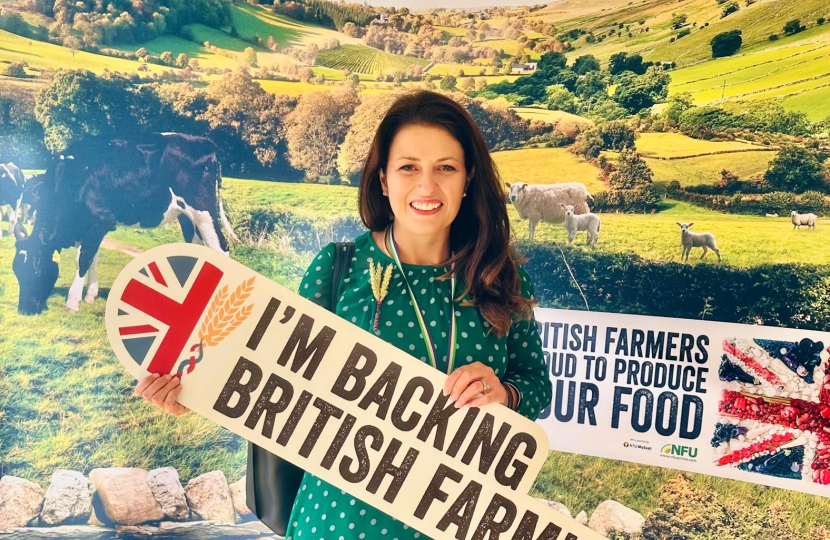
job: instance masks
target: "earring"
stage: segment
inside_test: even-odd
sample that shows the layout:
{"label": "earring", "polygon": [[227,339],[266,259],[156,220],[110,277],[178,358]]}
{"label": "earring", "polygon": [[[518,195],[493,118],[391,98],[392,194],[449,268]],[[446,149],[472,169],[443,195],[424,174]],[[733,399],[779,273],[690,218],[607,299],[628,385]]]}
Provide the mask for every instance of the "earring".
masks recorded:
{"label": "earring", "polygon": [[463,197],[466,197],[466,193],[467,195],[466,190],[463,194]]}
{"label": "earring", "polygon": [[385,196],[389,196],[388,195],[386,191],[384,191],[381,193]]}

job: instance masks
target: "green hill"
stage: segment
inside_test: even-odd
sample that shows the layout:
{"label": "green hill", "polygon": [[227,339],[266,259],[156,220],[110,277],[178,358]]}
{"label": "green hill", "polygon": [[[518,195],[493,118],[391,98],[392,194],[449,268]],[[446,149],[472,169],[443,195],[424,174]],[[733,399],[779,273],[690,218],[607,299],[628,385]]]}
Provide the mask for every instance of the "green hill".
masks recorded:
{"label": "green hill", "polygon": [[398,71],[405,71],[411,64],[418,64],[425,66],[430,62],[425,59],[421,59],[405,56],[400,56],[384,52],[377,49],[361,45],[345,45],[336,49],[322,50],[317,54],[317,64],[321,66],[339,70],[348,70],[356,73],[371,74],[383,73],[391,75]]}

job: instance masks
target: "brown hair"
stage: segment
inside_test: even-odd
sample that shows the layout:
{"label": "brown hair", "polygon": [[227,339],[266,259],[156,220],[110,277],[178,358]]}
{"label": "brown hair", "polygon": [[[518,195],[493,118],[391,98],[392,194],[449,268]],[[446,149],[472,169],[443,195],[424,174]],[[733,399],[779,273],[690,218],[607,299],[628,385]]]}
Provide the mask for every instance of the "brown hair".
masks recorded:
{"label": "brown hair", "polygon": [[[447,96],[432,91],[417,91],[404,94],[394,102],[386,113],[375,134],[362,173],[358,192],[360,220],[372,231],[383,231],[394,217],[388,198],[383,196],[379,173],[386,170],[389,152],[394,136],[404,126],[415,124],[436,126],[447,130],[463,146],[466,174],[475,169],[457,215],[450,228],[450,248],[455,254],[446,264],[456,263],[456,274],[466,287],[462,297],[469,292],[471,300],[461,305],[475,305],[499,337],[508,333],[515,314],[522,319],[530,319],[535,302],[522,296],[517,265],[527,262],[514,251],[510,243],[510,228],[503,185],[481,132],[473,119],[463,107]],[[451,278],[448,272],[438,279]]]}

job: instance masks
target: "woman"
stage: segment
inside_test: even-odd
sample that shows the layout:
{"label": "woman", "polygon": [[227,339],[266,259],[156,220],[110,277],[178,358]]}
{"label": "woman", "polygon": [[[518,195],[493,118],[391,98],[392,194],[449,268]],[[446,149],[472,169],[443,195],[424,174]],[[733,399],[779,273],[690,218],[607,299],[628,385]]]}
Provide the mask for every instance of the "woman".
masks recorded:
{"label": "woman", "polygon": [[[459,407],[500,403],[533,420],[550,404],[552,391],[533,314],[533,286],[510,245],[509,223],[502,184],[479,129],[466,110],[446,96],[422,90],[401,96],[389,109],[376,132],[363,172],[359,189],[359,215],[369,231],[356,238],[350,269],[338,287],[335,313],[449,375],[443,389]],[[387,538],[400,540],[425,537],[408,526],[307,472],[293,507],[286,536],[287,540],[341,540]],[[298,293],[329,310],[335,244],[330,243],[316,256],[302,280]],[[177,415],[188,410],[174,401],[180,390],[179,381],[148,376],[137,385],[135,393]],[[379,303],[373,291],[370,265],[388,269],[388,292]]]}

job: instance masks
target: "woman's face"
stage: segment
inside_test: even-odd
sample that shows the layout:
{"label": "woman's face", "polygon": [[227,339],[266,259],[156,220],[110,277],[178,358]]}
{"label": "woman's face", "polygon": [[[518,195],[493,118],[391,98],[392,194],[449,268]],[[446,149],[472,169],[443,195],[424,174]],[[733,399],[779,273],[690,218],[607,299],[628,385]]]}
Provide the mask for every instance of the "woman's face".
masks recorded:
{"label": "woman's face", "polygon": [[423,235],[434,235],[445,229],[449,232],[449,227],[458,213],[467,184],[474,173],[466,174],[463,147],[445,128],[428,125],[407,125],[398,131],[391,144],[386,171],[380,171],[381,183],[388,196],[395,219],[396,231],[404,227],[410,234]]}

